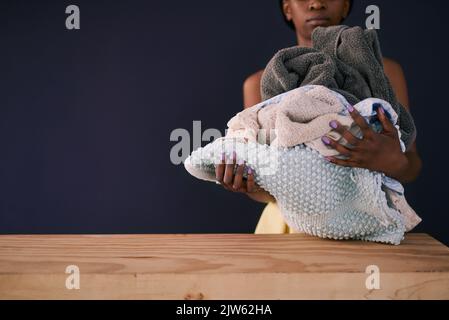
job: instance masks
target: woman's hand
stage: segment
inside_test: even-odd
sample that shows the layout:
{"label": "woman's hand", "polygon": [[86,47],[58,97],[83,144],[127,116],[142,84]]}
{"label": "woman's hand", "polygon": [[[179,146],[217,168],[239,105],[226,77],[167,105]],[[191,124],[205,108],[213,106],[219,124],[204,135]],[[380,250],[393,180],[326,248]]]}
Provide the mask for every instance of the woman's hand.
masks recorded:
{"label": "woman's hand", "polygon": [[388,177],[397,178],[402,176],[408,165],[408,159],[402,152],[397,131],[393,124],[387,119],[384,108],[379,105],[378,112],[378,117],[382,125],[383,129],[381,133],[374,132],[363,117],[352,107],[348,108],[351,116],[357,125],[361,128],[363,135],[363,140],[356,137],[340,124],[336,121],[331,121],[329,125],[344,137],[352,147],[348,148],[340,144],[326,136],[322,137],[322,141],[336,150],[342,155],[347,156],[348,160],[343,160],[332,157],[325,158],[331,162],[341,166],[365,168],[373,171],[384,172]]}
{"label": "woman's hand", "polygon": [[[226,163],[225,158],[225,154],[222,155],[221,163],[217,166],[215,171],[216,175],[216,180],[228,191],[247,194],[251,198],[256,201],[266,203],[271,202],[275,202],[275,198],[271,196],[268,192],[258,186],[255,182],[254,177],[254,173],[251,168],[248,168],[247,176],[246,180],[243,176],[245,165],[243,162],[236,163],[236,155],[234,151],[233,155],[233,159],[232,163]],[[237,165],[236,173],[234,175],[234,170]]]}

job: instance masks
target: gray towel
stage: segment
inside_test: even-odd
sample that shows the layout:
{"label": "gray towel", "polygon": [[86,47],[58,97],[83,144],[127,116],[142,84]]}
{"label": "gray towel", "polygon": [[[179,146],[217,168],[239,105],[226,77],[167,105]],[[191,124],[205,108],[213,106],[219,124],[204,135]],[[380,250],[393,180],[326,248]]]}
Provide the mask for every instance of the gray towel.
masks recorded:
{"label": "gray towel", "polygon": [[280,50],[270,61],[266,67],[261,80],[261,91],[262,99],[266,100],[280,94],[305,85],[322,85],[343,95],[353,105],[367,98],[378,98],[388,101],[399,116],[399,125],[401,132],[401,137],[408,150],[416,137],[416,128],[411,114],[398,102],[391,85],[384,72],[382,57],[379,41],[375,30],[364,30],[359,27],[351,27],[340,25],[336,26],[315,28],[312,34],[313,48],[295,46]]}

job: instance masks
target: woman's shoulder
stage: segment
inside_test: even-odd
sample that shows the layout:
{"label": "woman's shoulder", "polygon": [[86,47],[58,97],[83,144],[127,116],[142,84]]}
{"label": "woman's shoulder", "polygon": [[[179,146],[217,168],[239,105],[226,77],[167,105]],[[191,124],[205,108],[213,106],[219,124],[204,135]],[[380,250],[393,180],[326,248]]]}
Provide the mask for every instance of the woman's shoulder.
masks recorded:
{"label": "woman's shoulder", "polygon": [[262,76],[264,70],[260,70],[248,76],[245,80],[243,85],[243,89],[244,107],[247,108],[252,106],[260,102],[261,101],[260,88],[260,84]]}
{"label": "woman's shoulder", "polygon": [[262,76],[264,70],[262,69],[250,75],[246,78],[244,82],[244,86],[250,86],[250,87],[255,85],[259,86]]}
{"label": "woman's shoulder", "polygon": [[390,58],[384,57],[383,60],[384,68],[386,73],[389,72],[402,72],[402,67],[397,61]]}
{"label": "woman's shoulder", "polygon": [[396,61],[392,59],[388,58],[383,58],[384,69],[385,73],[391,84],[400,103],[404,105],[404,107],[408,108],[409,102],[408,97],[408,93],[406,79],[401,65]]}

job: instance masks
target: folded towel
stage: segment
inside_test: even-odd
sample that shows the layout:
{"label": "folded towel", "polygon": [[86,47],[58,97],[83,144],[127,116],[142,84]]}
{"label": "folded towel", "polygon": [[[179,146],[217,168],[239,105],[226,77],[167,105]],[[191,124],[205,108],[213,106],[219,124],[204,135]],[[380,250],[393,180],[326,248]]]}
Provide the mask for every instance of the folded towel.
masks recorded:
{"label": "folded towel", "polygon": [[323,86],[306,86],[291,91],[288,95],[281,97],[271,104],[260,104],[246,109],[239,113],[228,122],[228,126],[227,137],[242,137],[249,141],[261,141],[260,137],[260,133],[266,133],[265,139],[267,144],[283,147],[291,147],[320,138],[330,131],[329,122],[333,120],[337,120],[343,125],[349,126],[353,122],[351,117],[341,114],[346,108],[342,101],[344,98],[339,99],[335,92]]}
{"label": "folded towel", "polygon": [[[314,236],[339,240],[350,239],[380,242],[398,245],[403,240],[407,225],[401,212],[390,205],[383,188],[382,175],[365,169],[340,167],[328,162],[316,151],[304,145],[300,145],[292,148],[281,148],[227,138],[220,138],[196,150],[184,161],[185,168],[193,176],[208,181],[215,181],[215,167],[220,161],[221,153],[225,152],[229,162],[232,152],[236,152],[238,161],[242,160],[253,170],[255,183],[275,197],[283,218],[291,228]],[[246,170],[243,177],[247,177]]]}
{"label": "folded towel", "polygon": [[375,30],[364,30],[360,27],[336,26],[315,28],[312,34],[313,48],[308,48],[295,46],[281,50],[272,58],[266,67],[261,80],[261,91],[262,99],[265,100],[304,85],[322,85],[341,94],[353,105],[367,98],[379,98],[390,103],[399,117],[398,124],[401,130],[403,140],[408,150],[416,137],[416,128],[411,114],[398,102],[390,83],[384,72],[380,44]]}

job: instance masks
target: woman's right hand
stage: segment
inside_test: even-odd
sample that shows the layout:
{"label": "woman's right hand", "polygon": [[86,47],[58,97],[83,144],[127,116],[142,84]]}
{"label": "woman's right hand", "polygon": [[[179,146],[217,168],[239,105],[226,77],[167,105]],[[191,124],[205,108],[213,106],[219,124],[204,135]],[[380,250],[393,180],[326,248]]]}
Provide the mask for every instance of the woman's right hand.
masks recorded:
{"label": "woman's right hand", "polygon": [[[251,168],[248,167],[247,178],[243,178],[243,174],[245,169],[245,163],[241,161],[236,164],[236,155],[234,151],[233,156],[233,161],[230,163],[226,163],[226,158],[223,152],[221,162],[216,168],[215,172],[217,181],[228,191],[247,194],[251,198],[256,201],[264,203],[275,202],[275,198],[266,191],[258,186],[255,182],[254,177],[254,173]],[[233,172],[236,167],[236,173]]]}

